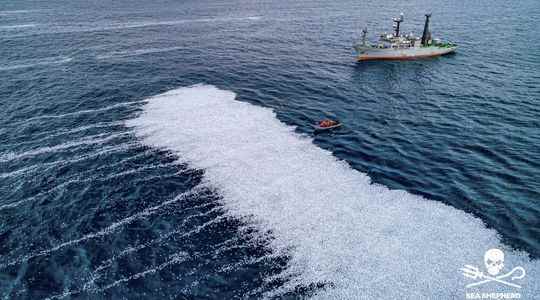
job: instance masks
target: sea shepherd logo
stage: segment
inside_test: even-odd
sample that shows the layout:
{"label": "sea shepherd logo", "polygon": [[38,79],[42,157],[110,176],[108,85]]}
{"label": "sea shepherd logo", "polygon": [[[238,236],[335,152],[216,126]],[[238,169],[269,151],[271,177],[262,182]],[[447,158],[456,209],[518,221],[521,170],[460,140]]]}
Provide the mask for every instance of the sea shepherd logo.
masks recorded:
{"label": "sea shepherd logo", "polygon": [[[506,273],[500,274],[504,267],[504,261],[505,259],[504,252],[499,249],[489,249],[484,256],[484,262],[487,274],[483,273],[477,266],[466,265],[460,269],[465,277],[470,278],[476,281],[467,285],[466,288],[471,288],[483,285],[489,282],[493,282],[513,288],[520,289],[519,281],[525,277],[526,273],[523,267],[519,266]],[[466,299],[514,299],[521,298],[521,293],[492,293],[466,292]]]}

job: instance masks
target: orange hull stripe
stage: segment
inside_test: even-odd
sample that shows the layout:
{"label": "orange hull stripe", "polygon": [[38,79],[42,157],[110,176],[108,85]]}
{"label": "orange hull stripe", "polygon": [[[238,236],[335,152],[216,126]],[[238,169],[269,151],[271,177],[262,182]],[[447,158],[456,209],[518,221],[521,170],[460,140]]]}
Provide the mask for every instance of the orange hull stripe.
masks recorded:
{"label": "orange hull stripe", "polygon": [[412,56],[358,56],[358,61],[377,60],[412,60],[420,58],[424,58],[440,56],[451,53],[452,51],[444,53],[431,54]]}

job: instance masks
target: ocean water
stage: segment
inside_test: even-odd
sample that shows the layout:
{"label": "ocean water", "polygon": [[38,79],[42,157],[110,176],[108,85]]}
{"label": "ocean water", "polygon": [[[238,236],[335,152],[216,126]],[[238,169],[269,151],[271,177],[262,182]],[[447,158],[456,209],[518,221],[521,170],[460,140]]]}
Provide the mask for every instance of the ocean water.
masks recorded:
{"label": "ocean water", "polygon": [[[467,291],[508,292],[513,289],[492,283],[471,290],[464,287],[472,282],[459,271],[465,264],[482,267],[484,252],[492,247],[505,250],[505,270],[521,265],[528,273],[521,283],[522,300],[540,296],[540,108],[540,53],[532,43],[536,38],[535,20],[540,19],[540,7],[536,0],[508,1],[345,1],[333,4],[326,1],[25,1],[3,0],[0,7],[0,297],[7,299],[246,299],[258,298],[383,299],[464,299]],[[432,34],[459,43],[457,54],[420,61],[355,63],[351,46],[365,25],[373,38],[380,31],[391,31],[391,17],[405,12],[404,32],[421,32],[424,12],[432,12]],[[337,118],[345,124],[338,131],[316,134],[311,125],[325,117]]]}

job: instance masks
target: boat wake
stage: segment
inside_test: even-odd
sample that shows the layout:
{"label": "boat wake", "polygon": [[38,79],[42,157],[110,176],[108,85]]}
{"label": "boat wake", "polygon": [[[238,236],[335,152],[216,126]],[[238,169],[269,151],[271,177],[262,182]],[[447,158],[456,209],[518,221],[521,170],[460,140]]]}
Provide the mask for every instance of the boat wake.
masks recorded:
{"label": "boat wake", "polygon": [[38,24],[31,23],[29,24],[24,24],[10,25],[6,25],[0,26],[0,31],[5,30],[14,30],[28,28],[36,27],[37,25]]}
{"label": "boat wake", "polygon": [[0,10],[0,16],[4,16],[22,14],[29,14],[38,12],[47,11],[46,9],[31,9],[29,10]]}
{"label": "boat wake", "polygon": [[[150,27],[171,26],[177,26],[186,24],[201,23],[220,23],[252,21],[258,21],[262,18],[259,16],[247,16],[243,17],[222,17],[206,18],[192,19],[170,20],[162,20],[164,21],[155,20],[131,22],[96,23],[57,24],[51,23],[37,28],[40,30],[7,36],[10,38],[32,35],[47,34],[55,34],[78,33],[90,32],[113,31],[134,29]],[[3,28],[12,30],[15,28]],[[30,26],[24,27],[29,28]]]}
{"label": "boat wake", "polygon": [[159,53],[176,51],[177,50],[182,50],[186,48],[184,47],[169,47],[167,48],[153,48],[141,49],[126,51],[119,51],[104,55],[100,55],[96,57],[99,60],[115,58],[119,58],[137,56],[142,55]]}
{"label": "boat wake", "polygon": [[216,189],[229,213],[259,227],[260,232],[272,232],[271,247],[275,253],[286,253],[289,258],[288,268],[275,280],[286,279],[286,283],[265,296],[279,296],[306,286],[324,286],[313,296],[325,299],[351,299],[360,296],[370,299],[463,298],[470,279],[464,277],[458,270],[466,264],[482,264],[484,252],[491,248],[500,248],[506,252],[505,266],[523,266],[528,272],[521,291],[523,298],[540,294],[540,263],[529,259],[526,253],[514,251],[502,244],[497,233],[485,227],[481,220],[449,206],[398,190],[391,190],[384,186],[371,183],[370,178],[312,143],[311,138],[294,132],[294,128],[281,123],[272,110],[235,100],[235,93],[207,85],[196,85],[173,90],[149,99],[139,117],[127,121],[144,144],[159,148],[166,148],[178,155],[180,161],[198,169],[203,169],[205,183]]}
{"label": "boat wake", "polygon": [[58,65],[67,63],[72,61],[72,58],[68,57],[48,57],[50,58],[37,59],[33,59],[22,61],[18,61],[11,64],[5,65],[0,65],[0,71],[8,71],[22,69],[30,68],[34,67],[52,65]]}

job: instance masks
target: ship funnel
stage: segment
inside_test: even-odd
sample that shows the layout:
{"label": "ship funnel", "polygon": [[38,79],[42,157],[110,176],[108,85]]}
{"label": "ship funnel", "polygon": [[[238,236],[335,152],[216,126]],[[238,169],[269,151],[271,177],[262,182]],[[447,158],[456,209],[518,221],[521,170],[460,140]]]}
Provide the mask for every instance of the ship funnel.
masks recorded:
{"label": "ship funnel", "polygon": [[427,46],[428,42],[431,38],[431,34],[429,30],[429,23],[431,15],[432,14],[426,14],[425,17],[426,17],[425,22],[424,28],[422,36],[421,43],[423,46]]}

